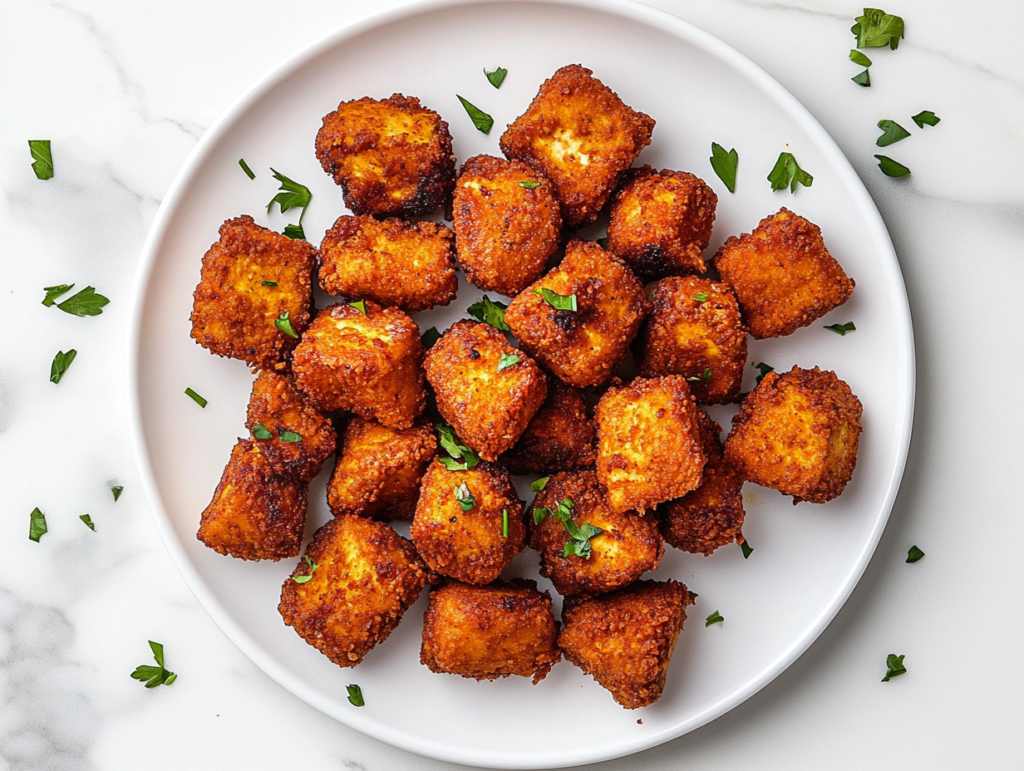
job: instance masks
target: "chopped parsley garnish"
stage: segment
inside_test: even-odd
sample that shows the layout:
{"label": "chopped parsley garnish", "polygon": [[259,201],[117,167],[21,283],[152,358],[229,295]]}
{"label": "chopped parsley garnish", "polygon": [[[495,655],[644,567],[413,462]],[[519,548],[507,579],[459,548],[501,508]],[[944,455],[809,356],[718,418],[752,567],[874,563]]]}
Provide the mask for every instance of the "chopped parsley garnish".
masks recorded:
{"label": "chopped parsley garnish", "polygon": [[278,283],[275,281],[271,281],[263,280],[261,282],[261,286],[274,288],[278,287]]}
{"label": "chopped parsley garnish", "polygon": [[533,290],[535,294],[543,298],[546,303],[556,310],[566,310],[575,312],[578,310],[576,293],[566,296],[560,295],[545,287],[541,287]]}
{"label": "chopped parsley garnish", "polygon": [[701,292],[693,295],[692,299],[699,303],[703,303],[708,300],[709,296],[706,292]]}
{"label": "chopped parsley garnish", "polygon": [[854,63],[864,67],[870,67],[872,63],[870,59],[866,55],[855,49],[850,49],[849,59]]}
{"label": "chopped parsley garnish", "polygon": [[541,183],[537,181],[520,181],[518,186],[528,189],[534,189],[541,185]]}
{"label": "chopped parsley garnish", "polygon": [[475,505],[475,499],[469,490],[467,484],[464,482],[457,487],[453,488],[453,495],[459,503],[463,512],[469,512]]}
{"label": "chopped parsley garnish", "polygon": [[354,308],[365,316],[369,316],[368,315],[364,299],[360,300],[349,303],[350,306]]}
{"label": "chopped parsley garnish", "polygon": [[941,119],[935,115],[935,113],[931,111],[925,110],[911,117],[918,128],[923,128],[925,125],[934,126],[939,123]]}
{"label": "chopped parsley garnish", "polygon": [[550,509],[543,507],[535,507],[533,510],[533,516],[534,522],[537,526],[547,517],[550,512]]}
{"label": "chopped parsley garnish", "polygon": [[906,654],[902,655],[889,654],[886,661],[887,671],[881,682],[887,682],[892,678],[906,673],[907,669],[902,665]]}
{"label": "chopped parsley garnish", "polygon": [[532,482],[530,486],[531,491],[535,492],[539,492],[543,491],[546,485],[550,478],[549,476],[545,476],[538,479]]}
{"label": "chopped parsley garnish", "polygon": [[191,388],[187,386],[184,392],[187,395],[201,407],[204,408],[207,406],[208,402],[207,400]]}
{"label": "chopped parsley garnish", "polygon": [[502,536],[506,539],[508,536],[509,528],[508,511],[507,509],[503,509],[502,514]]}
{"label": "chopped parsley garnish", "polygon": [[80,520],[94,532],[96,531],[95,525],[91,519],[90,515],[87,513],[79,516]]}
{"label": "chopped parsley garnish", "polygon": [[283,333],[294,338],[299,338],[292,325],[290,319],[290,312],[286,310],[274,321],[275,326]]}
{"label": "chopped parsley garnish", "polygon": [[492,301],[488,296],[484,295],[483,298],[470,305],[467,311],[473,317],[503,332],[509,332],[510,329],[505,320],[505,312],[508,306],[500,302]]}
{"label": "chopped parsley garnish", "polygon": [[239,165],[244,172],[249,178],[251,180],[255,180],[255,173],[251,169],[243,158],[241,158],[237,161]]}
{"label": "chopped parsley garnish", "polygon": [[498,89],[502,84],[507,74],[507,69],[499,67],[492,71],[488,71],[484,68],[484,73],[487,79],[494,88]]}
{"label": "chopped parsley garnish", "polygon": [[119,485],[111,486],[111,491],[113,495],[114,500],[116,503],[123,492],[124,487]]}
{"label": "chopped parsley garnish", "polygon": [[707,617],[705,622],[705,626],[708,627],[712,625],[717,623],[721,623],[724,621],[724,617],[716,610]]}
{"label": "chopped parsley garnish", "polygon": [[882,130],[883,134],[876,139],[876,145],[880,147],[884,147],[892,144],[910,136],[910,132],[905,129],[894,121],[887,119],[882,119],[877,123],[878,128]]}
{"label": "chopped parsley garnish", "polygon": [[894,160],[883,155],[877,155],[873,156],[879,161],[879,167],[884,174],[889,177],[898,178],[907,176],[911,174],[910,169]]}
{"label": "chopped parsley garnish", "polygon": [[465,109],[472,121],[475,127],[484,134],[488,134],[492,127],[494,122],[492,116],[484,112],[462,97],[458,95],[456,95]]}
{"label": "chopped parsley garnish", "polygon": [[925,553],[920,548],[915,545],[913,545],[908,552],[906,563],[915,563],[924,557]]}
{"label": "chopped parsley garnish", "polygon": [[458,444],[454,431],[450,426],[443,424],[436,424],[435,428],[438,432],[441,446],[451,457],[439,457],[439,461],[450,471],[462,471],[471,469],[479,463],[479,458],[476,453],[464,445]]}
{"label": "chopped parsley garnish", "polygon": [[302,584],[309,582],[312,578],[312,574],[318,568],[318,564],[313,561],[308,555],[304,555],[304,560],[309,567],[309,571],[305,574],[292,576],[292,579],[295,583]]}
{"label": "chopped parsley garnish", "polygon": [[744,559],[748,559],[754,550],[746,539],[745,539],[740,543]]}
{"label": "chopped parsley garnish", "polygon": [[844,337],[848,332],[856,331],[856,328],[852,320],[843,324],[838,323],[830,325],[825,325],[824,328],[832,331]]}
{"label": "chopped parsley garnish", "polygon": [[272,438],[272,433],[264,424],[258,423],[253,427],[252,432],[253,436],[258,440],[268,440]]}
{"label": "chopped parsley garnish", "polygon": [[439,340],[441,336],[436,327],[431,327],[422,334],[421,339],[425,348],[428,349],[432,348],[435,343]]}
{"label": "chopped parsley garnish", "polygon": [[51,144],[50,140],[28,140],[31,155],[33,159],[32,166],[34,172],[38,179],[45,180],[52,178],[54,173],[51,150]]}
{"label": "chopped parsley garnish", "polygon": [[858,85],[864,87],[870,87],[871,85],[869,71],[866,69],[850,79]]}
{"label": "chopped parsley garnish", "polygon": [[705,383],[710,382],[712,376],[712,372],[711,368],[706,368],[700,377],[694,376],[688,377],[686,378],[687,382],[696,383],[704,382]]}
{"label": "chopped parsley garnish", "polygon": [[712,155],[709,160],[714,171],[731,193],[735,193],[736,177],[738,165],[738,153],[734,148],[727,152],[721,145],[712,142]]}
{"label": "chopped parsley garnish", "polygon": [[70,349],[67,352],[59,351],[55,356],[51,365],[50,381],[56,384],[60,382],[62,378],[74,360],[77,354],[76,349]]}
{"label": "chopped parsley garnish", "polygon": [[774,367],[762,362],[759,362],[752,365],[761,372],[756,378],[756,383],[759,384],[768,373],[774,371]]}
{"label": "chopped parsley garnish", "polygon": [[285,429],[277,428],[277,433],[282,442],[289,443],[298,443],[302,441],[302,436],[295,432]]}
{"label": "chopped parsley garnish", "polygon": [[44,288],[46,294],[42,303],[45,306],[49,307],[53,305],[55,300],[69,291],[75,284],[63,284]]}
{"label": "chopped parsley garnish", "polygon": [[348,700],[353,706],[360,707],[365,706],[364,698],[363,697],[360,686],[356,684],[351,684],[346,686],[348,696]]}
{"label": "chopped parsley garnish", "polygon": [[44,513],[37,508],[33,509],[30,515],[30,524],[29,539],[38,543],[41,537],[48,532],[46,520]]}
{"label": "chopped parsley garnish", "polygon": [[280,190],[267,205],[268,214],[276,202],[279,206],[282,214],[294,208],[302,208],[297,226],[299,235],[292,235],[286,227],[284,235],[293,238],[305,238],[301,233],[301,224],[312,197],[310,190],[306,187],[290,179],[271,168],[273,176],[280,184]]}
{"label": "chopped parsley garnish", "polygon": [[521,361],[521,357],[513,354],[506,354],[502,353],[500,357],[497,372],[501,372],[506,369],[513,367]]}
{"label": "chopped parsley garnish", "polygon": [[305,235],[301,223],[296,224],[290,224],[286,225],[282,232],[282,234],[291,239],[305,240]]}
{"label": "chopped parsley garnish", "polygon": [[851,31],[857,38],[856,48],[879,47],[887,45],[893,50],[897,50],[899,39],[904,37],[904,22],[901,17],[888,14],[878,9],[864,8],[864,15],[856,18],[856,23],[851,27]]}
{"label": "chopped parsley garnish", "polygon": [[577,526],[572,518],[572,511],[574,504],[571,498],[566,498],[557,504],[557,509],[534,508],[534,518],[535,524],[540,524],[549,514],[555,519],[561,522],[571,538],[566,543],[562,552],[562,556],[577,556],[583,559],[589,559],[592,552],[590,540],[601,534],[603,529],[586,522]]}
{"label": "chopped parsley garnish", "polygon": [[813,182],[813,176],[800,168],[794,156],[787,152],[782,152],[767,178],[775,192],[784,190],[789,186],[791,194],[794,193],[798,184],[810,187]]}
{"label": "chopped parsley garnish", "polygon": [[55,306],[67,313],[81,317],[101,315],[103,307],[110,303],[109,299],[96,293],[94,287],[89,286]]}
{"label": "chopped parsley garnish", "polygon": [[146,665],[139,665],[131,674],[131,678],[146,682],[146,688],[154,688],[161,685],[171,685],[177,677],[175,673],[168,671],[164,665],[163,645],[149,640],[150,647],[157,663],[157,667]]}

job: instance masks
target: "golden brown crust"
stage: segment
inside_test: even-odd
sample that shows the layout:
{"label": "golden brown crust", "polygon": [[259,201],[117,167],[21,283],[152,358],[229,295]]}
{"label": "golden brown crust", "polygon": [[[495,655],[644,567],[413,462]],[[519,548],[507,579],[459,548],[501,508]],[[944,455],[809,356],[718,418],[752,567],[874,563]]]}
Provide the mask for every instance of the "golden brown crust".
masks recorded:
{"label": "golden brown crust", "polygon": [[[468,160],[462,168],[455,187],[453,217],[459,263],[471,283],[483,289],[511,296],[520,292],[543,274],[547,261],[558,249],[561,224],[559,209],[550,181],[542,174],[524,163],[486,156],[476,156]],[[535,187],[524,187],[521,182]]]}
{"label": "golden brown crust", "polygon": [[643,511],[663,501],[678,498],[699,486],[706,458],[701,447],[695,406],[685,379],[681,376],[667,376],[653,379],[638,378],[624,388],[609,388],[596,407],[598,434],[597,477],[607,490],[609,503],[614,512],[632,509]]}
{"label": "golden brown crust", "polygon": [[409,428],[425,407],[425,389],[422,365],[424,350],[417,326],[408,315],[396,308],[383,308],[367,300],[365,314],[352,305],[341,303],[324,308],[310,325],[293,355],[292,366],[296,387],[321,411],[347,410],[394,428]]}
{"label": "golden brown crust", "polygon": [[533,580],[514,579],[510,581],[497,581],[487,586],[474,586],[451,582],[433,589],[425,616],[420,661],[433,672],[455,674],[478,680],[489,680],[512,675],[531,677],[535,686],[562,657],[556,644],[558,625],[552,613],[549,592],[538,592]]}
{"label": "golden brown crust", "polygon": [[861,426],[862,405],[847,384],[830,371],[794,369],[780,376],[774,372],[768,373],[746,399],[733,419],[733,428],[726,442],[725,457],[745,479],[795,497],[794,504],[804,500],[814,503],[824,503],[839,496],[852,476],[856,464]]}
{"label": "golden brown crust", "polygon": [[[464,443],[486,460],[495,461],[499,455],[513,446],[543,402],[547,392],[546,378],[535,362],[523,352],[511,346],[501,332],[487,324],[463,320],[450,327],[426,354],[425,365],[426,377],[435,392],[439,412],[453,427]],[[502,369],[502,357],[515,357],[519,360],[507,365]]]}
{"label": "golden brown crust", "polygon": [[335,468],[328,486],[328,503],[335,516],[350,514],[386,520],[411,520],[418,496],[421,479],[437,450],[437,437],[430,425],[419,425],[403,430],[390,428],[357,416],[352,418],[344,430]]}
{"label": "golden brown crust", "polygon": [[[592,242],[570,241],[562,263],[514,298],[505,314],[506,321],[524,350],[543,364],[563,381],[578,387],[598,385],[608,381],[623,359],[649,307],[641,284],[621,260]],[[576,295],[578,311],[556,310],[535,292],[544,287],[561,296]]]}
{"label": "golden brown crust", "polygon": [[396,218],[378,220],[368,215],[357,217],[343,215],[325,234],[319,250],[319,282],[322,289],[329,294],[372,300],[383,306],[394,306],[411,313],[450,303],[456,294],[458,281],[455,269],[453,232],[445,226],[431,222],[409,222]]}
{"label": "golden brown crust", "polygon": [[[279,330],[274,322],[286,311],[295,333],[301,335],[308,323],[312,304],[311,274],[315,265],[315,249],[304,240],[289,238],[257,225],[250,216],[244,215],[224,222],[219,229],[220,236],[203,257],[200,283],[196,286],[191,322],[193,339],[214,354],[243,360],[253,368],[284,368],[285,355],[295,347],[297,340]],[[264,281],[275,282],[277,286],[263,286]]]}
{"label": "golden brown crust", "polygon": [[653,310],[647,318],[638,338],[637,349],[641,376],[681,375],[686,377],[692,394],[699,403],[729,403],[734,401],[739,393],[747,354],[747,337],[736,298],[728,285],[696,277],[668,277],[656,283],[652,300]]}
{"label": "golden brown crust", "polygon": [[784,336],[808,325],[848,300],[854,288],[854,283],[825,248],[819,227],[784,208],[777,213],[762,220],[752,233],[729,238],[715,256],[714,262],[722,278],[736,293],[751,335],[758,339]]}
{"label": "golden brown crust", "polygon": [[277,560],[297,556],[300,549],[307,508],[308,481],[295,476],[276,474],[270,466],[257,443],[253,441],[240,439],[234,447],[211,502],[202,513],[197,539],[218,553],[246,560]]}
{"label": "golden brown crust", "polygon": [[[427,564],[436,573],[472,584],[487,584],[494,580],[525,545],[526,531],[523,519],[523,502],[519,499],[506,471],[497,464],[484,461],[466,471],[448,471],[438,460],[429,465],[423,479],[410,534],[416,548]],[[471,510],[464,511],[454,492],[464,484],[474,500]],[[503,511],[507,511],[508,535],[503,535]]]}
{"label": "golden brown crust", "polygon": [[501,150],[508,158],[521,161],[541,170],[554,184],[565,224],[574,227],[594,221],[624,174],[650,140],[655,121],[646,114],[632,110],[609,88],[592,76],[592,71],[577,64],[562,67],[543,83],[526,112],[509,125],[500,140]]}
{"label": "golden brown crust", "polygon": [[[312,571],[304,558],[283,583],[279,610],[286,625],[292,626],[301,637],[341,667],[355,667],[371,649],[385,640],[397,626],[406,610],[415,602],[426,583],[426,571],[411,543],[394,532],[388,525],[356,516],[344,515],[333,519],[317,531],[305,554],[317,567]],[[298,583],[292,578],[312,575],[306,583]]]}
{"label": "golden brown crust", "polygon": [[448,124],[434,111],[422,106],[417,98],[395,94],[385,100],[375,100],[368,97],[341,103],[337,110],[326,115],[316,138],[316,154],[323,168],[342,188],[345,204],[355,215],[412,216],[429,214],[441,206],[450,195],[454,183],[455,161]]}
{"label": "golden brown crust", "polygon": [[[563,596],[607,592],[629,584],[645,572],[656,568],[665,551],[656,521],[632,511],[616,513],[612,510],[593,470],[558,473],[549,479],[543,491],[538,494],[530,508],[530,544],[541,556],[541,575],[550,578],[556,589]],[[604,531],[590,539],[591,556],[584,558],[576,555],[564,556],[563,550],[570,537],[565,525],[550,513],[537,525],[533,512],[538,509],[557,511],[559,501],[572,500],[572,520],[578,528],[585,522]]]}
{"label": "golden brown crust", "polygon": [[629,710],[648,706],[660,698],[665,686],[667,670],[676,641],[685,621],[685,608],[689,600],[686,586],[675,581],[659,582],[644,580],[610,594],[592,598],[567,598],[563,608],[563,629],[559,637],[559,644],[566,658],[587,673],[612,694],[616,702]]}
{"label": "golden brown crust", "polygon": [[698,177],[686,172],[666,170],[656,171],[649,165],[631,171],[626,183],[614,197],[607,233],[609,250],[621,257],[640,276],[649,280],[671,275],[706,272],[702,253],[710,242],[718,195]]}
{"label": "golden brown crust", "polygon": [[502,455],[500,461],[511,473],[519,475],[536,474],[548,474],[593,466],[596,458],[596,424],[589,412],[581,391],[565,384],[551,376],[548,380],[548,396],[512,449]]}

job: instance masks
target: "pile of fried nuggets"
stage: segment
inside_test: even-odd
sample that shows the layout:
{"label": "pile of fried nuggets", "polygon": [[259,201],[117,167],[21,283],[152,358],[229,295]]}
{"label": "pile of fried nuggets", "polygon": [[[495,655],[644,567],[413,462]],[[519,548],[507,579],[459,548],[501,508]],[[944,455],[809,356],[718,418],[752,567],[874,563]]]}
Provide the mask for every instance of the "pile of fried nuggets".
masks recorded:
{"label": "pile of fried nuggets", "polygon": [[[324,169],[341,186],[348,209],[316,247],[261,228],[247,215],[225,222],[204,261],[192,316],[193,338],[213,353],[243,360],[258,371],[246,417],[252,437],[238,441],[199,528],[198,539],[219,553],[249,560],[294,558],[300,553],[309,483],[337,447],[331,416],[343,426],[327,497],[334,518],[319,530],[283,587],[279,609],[286,623],[339,666],[353,667],[390,634],[429,581],[433,586],[424,620],[421,662],[432,670],[481,680],[520,674],[539,682],[563,656],[598,680],[624,708],[644,707],[658,700],[691,594],[677,581],[637,580],[658,565],[665,545],[704,555],[743,538],[741,486],[746,479],[807,502],[824,503],[841,494],[856,465],[861,403],[834,373],[815,369],[767,374],[751,394],[739,395],[749,333],[757,339],[788,335],[848,300],[854,285],[826,249],[817,226],[783,208],[750,233],[728,239],[707,267],[701,255],[710,239],[717,198],[700,178],[685,172],[631,167],[655,127],[579,64],[559,69],[499,140],[505,157],[470,158],[457,174],[447,123],[412,96],[346,101],[324,119],[315,147]],[[459,320],[427,351],[411,313],[452,302],[457,290],[456,264],[477,287],[511,297],[504,319],[519,347],[493,325]],[[527,543],[540,554],[542,573],[565,599],[561,624],[553,617],[550,595],[531,580],[498,578]],[[608,247],[562,237],[604,213],[609,213]],[[743,398],[724,447],[718,425],[697,405],[734,403]],[[509,473],[551,476],[529,509],[519,498]],[[311,294],[314,271],[323,290],[347,300],[316,311]],[[624,383],[621,366],[631,344],[640,375]],[[401,218],[429,215],[444,207],[455,227]],[[410,542],[386,524],[411,519]],[[442,448],[427,413],[444,419]],[[289,318],[295,338],[274,324]]]}

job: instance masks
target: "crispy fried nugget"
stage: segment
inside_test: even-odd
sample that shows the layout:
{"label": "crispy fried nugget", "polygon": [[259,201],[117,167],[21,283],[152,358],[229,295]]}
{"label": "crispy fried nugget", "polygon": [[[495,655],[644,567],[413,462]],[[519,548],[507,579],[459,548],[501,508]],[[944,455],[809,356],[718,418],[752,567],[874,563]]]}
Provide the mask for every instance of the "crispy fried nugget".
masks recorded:
{"label": "crispy fried nugget", "polygon": [[[665,550],[655,520],[632,511],[614,512],[593,470],[560,473],[552,477],[532,505],[530,544],[541,556],[541,575],[550,578],[556,589],[563,596],[607,592],[629,584],[645,572],[656,568]],[[560,502],[570,501],[572,523],[579,529],[586,523],[603,531],[590,539],[590,556],[564,555],[566,544],[573,540],[567,527],[556,516]]]}
{"label": "crispy fried nugget", "polygon": [[346,206],[357,215],[412,216],[429,214],[442,205],[451,192],[454,183],[455,161],[448,125],[437,113],[421,105],[417,98],[394,94],[390,98],[378,101],[368,97],[341,103],[337,110],[326,115],[316,138],[316,154],[323,168],[341,186]]}
{"label": "crispy fried nugget", "polygon": [[532,678],[535,686],[562,657],[556,644],[558,625],[553,616],[549,592],[538,592],[533,580],[514,579],[508,582],[497,581],[487,586],[473,586],[452,582],[433,589],[425,616],[420,661],[433,672],[455,674],[478,680],[488,680],[515,675]]}
{"label": "crispy fried nugget", "polygon": [[299,336],[309,322],[312,300],[311,274],[315,265],[315,249],[303,239],[292,239],[256,225],[251,217],[244,215],[224,222],[220,229],[220,239],[210,247],[203,259],[200,282],[194,293],[191,337],[216,355],[240,359],[255,368],[285,368],[284,357],[298,341],[275,327],[275,320],[285,315]]}
{"label": "crispy fried nugget", "polygon": [[439,412],[454,428],[461,439],[484,459],[494,461],[500,454],[513,446],[543,402],[547,393],[546,378],[536,363],[523,352],[512,347],[501,332],[487,324],[464,320],[451,326],[426,354],[425,365],[426,376],[435,393]]}
{"label": "crispy fried nugget", "polygon": [[667,170],[655,171],[650,165],[631,171],[628,181],[616,195],[611,210],[607,234],[609,249],[622,258],[637,274],[646,279],[691,273],[704,273],[705,266],[702,253],[710,241],[718,196],[698,176],[684,172]]}
{"label": "crispy fried nugget", "polygon": [[517,294],[542,275],[547,261],[558,248],[561,223],[559,208],[551,183],[545,176],[524,163],[481,155],[469,159],[462,168],[455,187],[453,216],[459,264],[465,272],[467,280],[483,289],[511,296]]}
{"label": "crispy fried nugget", "polygon": [[383,308],[367,300],[364,313],[355,306],[343,303],[332,305],[322,310],[309,327],[293,354],[292,363],[295,383],[312,404],[322,411],[349,410],[393,428],[409,428],[425,407],[425,391],[422,365],[424,350],[417,326],[408,315],[396,308]]}
{"label": "crispy fried nugget", "polygon": [[351,514],[389,520],[411,520],[418,496],[421,479],[437,450],[437,437],[430,425],[417,425],[407,429],[393,429],[359,417],[353,417],[342,434],[342,443],[328,488],[328,504],[335,515]]}
{"label": "crispy fried nugget", "polygon": [[[526,531],[523,519],[523,502],[519,499],[506,471],[496,464],[485,461],[466,471],[450,471],[436,460],[429,467],[423,479],[410,534],[419,553],[434,572],[472,584],[486,584],[494,580],[525,545]],[[507,536],[503,531],[507,521]]]}
{"label": "crispy fried nugget", "polygon": [[616,702],[629,710],[647,706],[660,699],[665,686],[667,669],[678,636],[683,627],[689,598],[686,586],[675,581],[659,582],[644,580],[610,594],[593,598],[567,598],[562,613],[564,627],[559,637],[559,644],[566,658],[585,672],[611,693]]}
{"label": "crispy fried nugget", "polygon": [[565,224],[574,227],[592,222],[602,209],[623,175],[650,140],[655,121],[646,114],[632,110],[609,88],[592,76],[592,71],[574,63],[561,68],[544,82],[526,112],[509,125],[500,140],[501,151],[510,159],[522,161],[539,169],[553,182]]}
{"label": "crispy fried nugget", "polygon": [[637,510],[643,511],[663,501],[678,498],[699,486],[706,458],[701,446],[695,405],[683,376],[666,376],[652,379],[638,378],[626,387],[608,389],[596,408],[598,435],[597,476],[608,492],[608,501],[613,511]]}
{"label": "crispy fried nugget", "polygon": [[[406,610],[415,602],[426,583],[426,571],[412,544],[385,524],[352,515],[343,515],[331,520],[317,531],[304,556],[283,585],[278,609],[286,625],[292,626],[301,637],[341,667],[357,666],[369,651],[386,639],[397,626]],[[294,579],[308,577],[302,584]]]}
{"label": "crispy fried nugget", "polygon": [[454,258],[454,235],[445,226],[430,222],[411,223],[397,218],[378,220],[369,215],[354,217],[345,215],[339,218],[325,235],[319,250],[319,280],[321,288],[327,293],[374,301],[384,306],[395,306],[411,313],[450,303],[456,294],[458,284]]}
{"label": "crispy fried nugget", "polygon": [[[565,382],[578,387],[598,385],[608,381],[623,359],[649,307],[642,285],[620,259],[591,242],[571,241],[561,264],[513,299],[505,315],[506,321],[523,348]],[[575,295],[577,311],[556,309],[543,298],[542,288],[564,297]]]}
{"label": "crispy fried nugget", "polygon": [[293,474],[308,481],[318,474],[326,458],[334,452],[336,443],[335,433],[332,424],[310,405],[296,389],[288,376],[264,369],[254,381],[247,411],[246,427],[251,433],[261,424],[271,435],[265,439],[254,436],[269,464],[276,473]]}
{"label": "crispy fried nugget", "polygon": [[197,538],[207,546],[221,554],[248,560],[276,560],[297,556],[300,549],[307,508],[308,480],[293,475],[277,474],[271,467],[257,442],[239,439],[233,450],[211,502],[202,513]]}
{"label": "crispy fried nugget", "polygon": [[796,367],[781,376],[774,372],[768,373],[742,404],[726,442],[725,457],[745,479],[794,497],[794,504],[804,500],[814,503],[824,503],[839,496],[852,476],[856,463],[861,425],[862,405],[847,384],[830,371],[806,370]]}
{"label": "crispy fried nugget", "polygon": [[752,337],[759,339],[783,336],[808,325],[848,300],[854,288],[854,281],[848,278],[839,264],[827,251],[819,227],[784,208],[777,213],[764,219],[752,233],[729,238],[715,256],[714,262],[722,278],[736,293]]}
{"label": "crispy fried nugget", "polygon": [[548,474],[593,466],[596,456],[596,424],[589,412],[581,391],[565,384],[551,376],[548,380],[548,396],[512,449],[502,455],[500,461],[511,473],[519,475],[536,474]]}
{"label": "crispy fried nugget", "polygon": [[699,403],[728,403],[735,400],[739,392],[747,356],[747,337],[736,298],[728,285],[696,277],[669,277],[657,282],[652,300],[653,309],[639,335],[637,349],[641,376],[681,375],[686,377],[693,395]]}
{"label": "crispy fried nugget", "polygon": [[673,546],[684,551],[709,555],[722,545],[744,541],[741,531],[745,513],[741,494],[743,479],[724,458],[724,448],[720,438],[721,427],[702,410],[698,409],[697,413],[701,445],[707,458],[701,485],[681,498],[666,502],[657,507],[661,532],[665,540]]}

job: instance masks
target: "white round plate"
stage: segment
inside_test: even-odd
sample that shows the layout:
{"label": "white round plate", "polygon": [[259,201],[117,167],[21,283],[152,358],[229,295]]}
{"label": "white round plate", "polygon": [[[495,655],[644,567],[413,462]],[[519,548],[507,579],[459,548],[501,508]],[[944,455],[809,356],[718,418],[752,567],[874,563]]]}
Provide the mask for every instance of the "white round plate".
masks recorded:
{"label": "white round plate", "polygon": [[[893,249],[875,205],[838,147],[809,113],[778,83],[737,51],[684,21],[644,6],[600,0],[572,2],[434,2],[402,10],[336,32],[295,56],[257,84],[201,140],[164,201],[146,245],[136,288],[128,364],[133,403],[133,434],[146,490],[166,546],[194,594],[233,642],[266,673],[307,703],[370,736],[424,755],[474,765],[511,768],[559,767],[604,760],[642,750],[699,727],[747,699],[793,662],[834,617],[863,572],[886,523],[901,477],[911,432],[914,386],[913,338],[904,284]],[[864,402],[864,429],[856,473],[842,497],[826,505],[800,504],[767,489],[745,486],[746,535],[755,552],[746,561],[735,544],[706,557],[669,550],[653,578],[679,578],[700,596],[678,641],[662,700],[640,711],[622,710],[601,686],[564,661],[536,687],[519,677],[484,683],[430,672],[418,662],[424,595],[391,637],[354,670],[336,667],[282,623],[277,611],[280,587],[295,563],[248,563],[218,555],[197,542],[194,534],[243,423],[252,376],[242,362],[214,357],[189,339],[191,303],[203,256],[224,220],[245,213],[278,232],[298,215],[265,212],[277,189],[270,166],[313,190],[304,230],[313,244],[344,210],[338,186],[321,170],[312,147],[322,118],[343,100],[413,94],[449,121],[459,162],[479,153],[496,154],[503,127],[524,111],[543,80],[567,63],[583,63],[631,106],[657,119],[652,142],[637,162],[692,172],[708,181],[720,197],[709,257],[728,236],[750,231],[764,217],[786,206],[821,226],[828,248],[858,284],[851,301],[811,326],[783,339],[751,342],[749,363],[764,361],[783,371],[795,365],[833,369]],[[774,193],[765,179],[781,151],[789,151],[814,178],[813,187]],[[739,152],[738,192],[730,194],[708,165],[712,141]],[[464,283],[451,307],[416,315],[421,328],[448,326],[481,294]],[[313,485],[307,537],[329,517],[323,489],[331,463]],[[496,124],[488,137],[477,131],[456,99],[457,93],[493,115]],[[536,557],[529,550],[518,557],[510,573],[536,576]],[[360,684],[367,706],[357,709],[347,702],[346,683]],[[509,72],[499,91],[490,86],[482,71],[502,66]],[[858,330],[841,338],[822,325],[851,320]],[[182,393],[187,385],[210,400],[204,411]],[[705,629],[703,618],[718,609],[725,622]],[[711,413],[727,428],[732,409],[718,408]],[[257,174],[252,182],[237,165],[243,157]],[[752,387],[755,370],[749,365],[745,388]]]}

